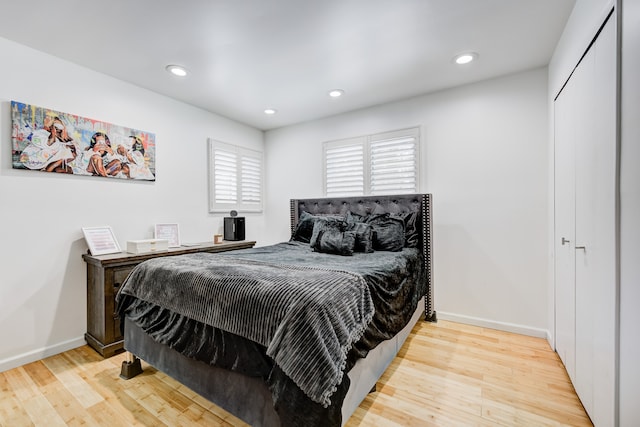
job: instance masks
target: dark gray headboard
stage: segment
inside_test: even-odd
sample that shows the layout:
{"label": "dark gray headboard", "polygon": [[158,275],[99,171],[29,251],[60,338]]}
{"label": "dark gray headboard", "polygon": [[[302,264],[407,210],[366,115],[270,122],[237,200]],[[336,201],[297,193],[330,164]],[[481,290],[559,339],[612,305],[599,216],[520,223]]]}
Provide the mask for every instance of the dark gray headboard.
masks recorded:
{"label": "dark gray headboard", "polygon": [[425,316],[427,321],[436,321],[436,314],[433,308],[433,281],[432,228],[432,194],[404,194],[402,195],[368,196],[336,198],[294,199],[290,200],[291,226],[292,235],[296,227],[300,214],[305,211],[312,214],[345,214],[349,211],[361,215],[388,213],[405,213],[418,211],[421,225],[421,248],[427,273],[427,292],[425,296]]}

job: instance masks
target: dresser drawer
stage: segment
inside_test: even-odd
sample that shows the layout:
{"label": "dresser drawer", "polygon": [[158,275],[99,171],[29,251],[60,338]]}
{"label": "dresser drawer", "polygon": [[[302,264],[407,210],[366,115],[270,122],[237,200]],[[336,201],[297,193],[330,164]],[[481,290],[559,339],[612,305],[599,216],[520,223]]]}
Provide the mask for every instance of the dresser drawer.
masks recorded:
{"label": "dresser drawer", "polygon": [[113,284],[114,290],[116,293],[118,288],[122,285],[129,274],[133,269],[133,267],[125,267],[114,269],[113,274]]}
{"label": "dresser drawer", "polygon": [[123,284],[127,277],[134,267],[130,266],[125,267],[113,269],[113,290],[111,307],[113,308],[113,312],[112,333],[115,340],[121,340],[123,336],[120,329],[120,319],[117,314],[116,310],[116,306],[115,297],[122,284]]}

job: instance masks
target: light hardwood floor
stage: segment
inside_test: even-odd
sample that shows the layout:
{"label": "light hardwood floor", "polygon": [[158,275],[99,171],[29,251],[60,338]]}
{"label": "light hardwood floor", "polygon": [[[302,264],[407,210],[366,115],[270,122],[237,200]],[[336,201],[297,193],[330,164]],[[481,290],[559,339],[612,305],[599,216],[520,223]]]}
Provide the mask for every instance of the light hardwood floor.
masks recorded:
{"label": "light hardwood floor", "polygon": [[[576,395],[561,362],[545,340],[440,320],[437,324],[418,322],[400,353],[378,383],[377,390],[366,398],[347,423],[349,427],[364,426],[592,426]],[[89,347],[84,346],[0,374],[0,425],[4,427],[33,426],[242,426],[246,424],[144,363],[145,373],[127,382],[118,377],[124,354],[104,360]]]}

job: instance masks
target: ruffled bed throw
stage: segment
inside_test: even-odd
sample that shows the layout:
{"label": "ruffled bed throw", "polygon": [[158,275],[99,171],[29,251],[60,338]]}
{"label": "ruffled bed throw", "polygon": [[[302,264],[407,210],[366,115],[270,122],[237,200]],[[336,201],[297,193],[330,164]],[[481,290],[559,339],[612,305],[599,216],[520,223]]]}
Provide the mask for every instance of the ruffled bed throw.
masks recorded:
{"label": "ruffled bed throw", "polygon": [[374,314],[374,306],[368,285],[360,274],[330,268],[289,265],[202,253],[156,258],[140,264],[135,268],[124,283],[120,292],[165,308],[200,322],[249,339],[266,347],[267,353],[287,376],[291,378],[309,398],[327,408],[330,398],[342,380],[348,353],[354,343],[359,340]]}

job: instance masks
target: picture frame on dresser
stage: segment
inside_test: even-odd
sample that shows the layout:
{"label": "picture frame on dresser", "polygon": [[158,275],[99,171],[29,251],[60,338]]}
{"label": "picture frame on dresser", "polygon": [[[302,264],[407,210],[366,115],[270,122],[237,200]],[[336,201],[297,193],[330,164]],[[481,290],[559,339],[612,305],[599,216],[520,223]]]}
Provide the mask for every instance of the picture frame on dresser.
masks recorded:
{"label": "picture frame on dresser", "polygon": [[83,227],[82,229],[85,240],[89,248],[90,253],[93,255],[102,255],[122,252],[114,233],[110,226],[99,226],[97,227]]}
{"label": "picture frame on dresser", "polygon": [[181,246],[179,229],[179,225],[176,223],[156,223],[154,231],[154,239],[164,239],[168,240],[168,247],[179,247]]}

